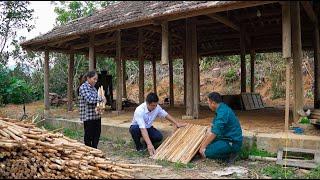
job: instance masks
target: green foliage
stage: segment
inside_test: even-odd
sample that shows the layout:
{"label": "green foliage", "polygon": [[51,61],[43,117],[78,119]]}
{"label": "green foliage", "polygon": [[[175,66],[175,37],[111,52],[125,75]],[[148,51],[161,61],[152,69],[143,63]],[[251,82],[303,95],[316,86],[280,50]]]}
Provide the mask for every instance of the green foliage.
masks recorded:
{"label": "green foliage", "polygon": [[239,158],[242,159],[248,159],[250,155],[256,156],[267,157],[276,157],[276,154],[275,153],[271,153],[267,151],[258,149],[256,144],[252,144],[254,145],[250,148],[249,146],[243,146],[239,154]]}
{"label": "green foliage", "polygon": [[311,171],[307,176],[306,178],[311,179],[320,179],[320,165],[318,166],[317,167],[317,168],[311,170]]}
{"label": "green foliage", "polygon": [[310,124],[310,120],[306,117],[302,117],[300,121],[300,124]]}
{"label": "green foliage", "polygon": [[224,75],[225,80],[227,84],[229,84],[237,80],[238,78],[237,72],[235,68],[233,67],[232,67],[228,69]]}
{"label": "green foliage", "polygon": [[113,1],[60,1],[58,2],[53,2],[56,6],[54,10],[54,12],[58,15],[56,21],[57,25],[62,25],[67,23],[75,19],[82,17],[90,16],[91,15],[99,9],[103,8],[115,2]]}
{"label": "green foliage", "polygon": [[262,173],[268,176],[272,177],[272,179],[291,179],[296,177],[295,172],[294,174],[294,169],[290,167],[285,168],[279,165],[269,165],[261,170]]}
{"label": "green foliage", "polygon": [[0,1],[0,56],[0,63],[4,64],[4,66],[7,62],[10,56],[12,55],[10,51],[8,51],[8,44],[17,37],[17,31],[22,29],[26,29],[28,32],[35,27],[29,22],[33,20],[33,14],[34,10],[29,8],[30,2],[28,1]]}
{"label": "green foliage", "polygon": [[28,81],[24,79],[25,78],[18,75],[16,76],[11,76],[13,75],[15,70],[11,71],[6,68],[0,64],[0,105],[11,103],[19,104],[25,102],[29,102],[37,98],[37,94],[36,91],[32,85],[26,82]]}

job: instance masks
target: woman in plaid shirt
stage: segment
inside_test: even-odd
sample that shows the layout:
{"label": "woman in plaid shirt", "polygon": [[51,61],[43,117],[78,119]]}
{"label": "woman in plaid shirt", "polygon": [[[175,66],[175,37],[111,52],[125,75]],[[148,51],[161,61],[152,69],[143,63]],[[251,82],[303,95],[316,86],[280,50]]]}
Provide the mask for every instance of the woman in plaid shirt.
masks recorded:
{"label": "woman in plaid shirt", "polygon": [[101,130],[101,118],[100,114],[97,114],[95,110],[97,103],[101,102],[106,100],[99,96],[96,88],[94,87],[97,82],[98,78],[97,72],[93,71],[89,71],[85,76],[86,81],[80,86],[79,91],[79,98],[80,120],[83,122],[84,126],[84,139],[85,145],[95,148],[97,148],[100,136]]}

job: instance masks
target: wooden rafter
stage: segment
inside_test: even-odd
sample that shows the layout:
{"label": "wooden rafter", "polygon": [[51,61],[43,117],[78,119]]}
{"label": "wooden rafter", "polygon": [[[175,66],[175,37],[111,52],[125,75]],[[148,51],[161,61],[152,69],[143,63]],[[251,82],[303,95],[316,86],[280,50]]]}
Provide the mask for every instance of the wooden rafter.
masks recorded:
{"label": "wooden rafter", "polygon": [[312,22],[312,23],[317,24],[318,24],[318,22],[316,14],[314,11],[312,6],[309,1],[301,1],[301,3],[306,13]]}

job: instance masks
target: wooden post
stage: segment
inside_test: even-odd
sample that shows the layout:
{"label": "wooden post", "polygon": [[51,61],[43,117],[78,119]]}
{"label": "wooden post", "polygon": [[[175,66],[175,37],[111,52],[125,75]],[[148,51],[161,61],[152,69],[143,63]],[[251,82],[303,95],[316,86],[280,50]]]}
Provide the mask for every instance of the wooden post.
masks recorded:
{"label": "wooden post", "polygon": [[194,20],[193,18],[190,18],[186,19],[186,98],[186,116],[193,116],[194,105],[194,101],[193,94],[194,96],[193,89],[193,58],[192,54],[193,42],[192,43],[193,38],[192,38],[194,31],[195,27]]}
{"label": "wooden post", "polygon": [[241,25],[240,32],[240,49],[241,65],[241,93],[244,92],[246,92],[246,61],[245,56],[246,52],[245,47],[245,26],[243,25]]}
{"label": "wooden post", "polygon": [[69,60],[68,73],[68,88],[67,92],[68,100],[68,109],[66,110],[71,111],[72,111],[73,104],[72,106],[73,98],[73,84],[74,68],[74,54],[72,53],[71,52]]}
{"label": "wooden post", "polygon": [[174,105],[174,95],[173,80],[173,60],[171,57],[169,60],[169,95],[170,107],[173,107]]}
{"label": "wooden post", "polygon": [[199,112],[200,94],[200,76],[199,65],[199,61],[200,57],[197,56],[197,39],[196,32],[194,32],[192,39],[193,47],[192,51],[193,51],[193,72],[194,73],[193,78],[193,88],[194,98],[193,113],[193,117],[196,119],[200,118],[199,117]]}
{"label": "wooden post", "polygon": [[45,110],[49,110],[50,109],[49,94],[49,51],[46,50],[44,56],[44,100]]}
{"label": "wooden post", "polygon": [[144,66],[143,49],[143,31],[139,29],[138,46],[139,46],[138,49],[139,68],[139,102],[140,104],[144,102]]}
{"label": "wooden post", "polygon": [[94,65],[94,70],[98,69],[96,68],[97,66],[97,57],[95,53],[94,56],[94,62],[93,67]]}
{"label": "wooden post", "polygon": [[162,65],[167,65],[169,61],[169,37],[168,26],[168,22],[166,21],[161,24],[162,28],[162,46],[161,57],[161,61]]}
{"label": "wooden post", "polygon": [[183,56],[183,65],[184,81],[184,104],[186,107],[186,86],[187,88],[186,81],[186,62],[187,64],[186,59],[186,44],[185,39],[184,37],[183,44],[183,50],[182,54],[183,52],[182,58]]}
{"label": "wooden post", "polygon": [[290,96],[290,69],[291,49],[291,28],[290,9],[290,2],[285,2],[282,6],[282,49],[283,57],[286,62],[286,93],[285,112],[285,132],[288,132],[289,128],[289,116]]}
{"label": "wooden post", "polygon": [[123,98],[127,98],[126,83],[126,61],[124,58],[122,61],[123,78],[122,77],[123,82],[122,80],[123,86]]}
{"label": "wooden post", "polygon": [[95,66],[94,63],[95,65],[94,55],[95,57],[94,42],[94,35],[90,35],[89,42],[89,71],[91,71],[95,70]]}
{"label": "wooden post", "polygon": [[251,69],[250,67],[251,75],[251,80],[250,78],[251,82],[250,91],[252,93],[254,93],[255,89],[255,76],[254,78],[255,72],[255,55],[256,57],[255,52],[254,50],[251,50],[250,55],[250,59]]}
{"label": "wooden post", "polygon": [[158,94],[157,93],[157,89],[156,76],[156,61],[154,60],[152,61],[153,75],[153,89],[154,93]]}
{"label": "wooden post", "polygon": [[320,68],[320,54],[319,29],[318,24],[317,22],[314,26],[314,108],[319,109],[320,107],[320,77],[319,79],[320,72],[319,74]]}
{"label": "wooden post", "polygon": [[116,64],[117,82],[117,88],[116,92],[117,96],[116,101],[116,109],[117,111],[121,111],[122,109],[122,100],[123,84],[122,84],[123,82],[122,77],[123,79],[122,72],[121,65],[122,67],[121,58],[121,32],[122,31],[118,30],[115,32],[117,33],[116,50]]}
{"label": "wooden post", "polygon": [[300,13],[300,6],[298,1],[293,1],[295,2],[291,2],[290,9],[291,7],[291,21],[292,29],[291,27],[292,33],[292,37],[293,65],[293,76],[294,82],[293,80],[294,101],[293,116],[294,122],[298,122],[299,118],[298,110],[299,111],[303,109],[303,95],[302,64],[302,53],[301,34]]}

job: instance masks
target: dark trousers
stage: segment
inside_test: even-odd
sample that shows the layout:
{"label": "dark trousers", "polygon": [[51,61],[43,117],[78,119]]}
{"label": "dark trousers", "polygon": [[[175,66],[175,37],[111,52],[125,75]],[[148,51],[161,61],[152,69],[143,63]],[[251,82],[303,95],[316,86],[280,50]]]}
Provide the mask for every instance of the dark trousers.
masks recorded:
{"label": "dark trousers", "polygon": [[85,145],[95,148],[97,148],[101,132],[101,118],[97,119],[99,120],[94,120],[84,121],[84,139]]}
{"label": "dark trousers", "polygon": [[[142,136],[141,131],[138,125],[131,125],[129,131],[133,139],[136,146],[136,149],[139,150],[143,149],[143,145],[142,145],[140,140]],[[161,142],[163,138],[163,136],[160,131],[159,131],[155,128],[153,126],[149,128],[147,128],[147,131],[150,139],[153,144],[156,143]]]}

